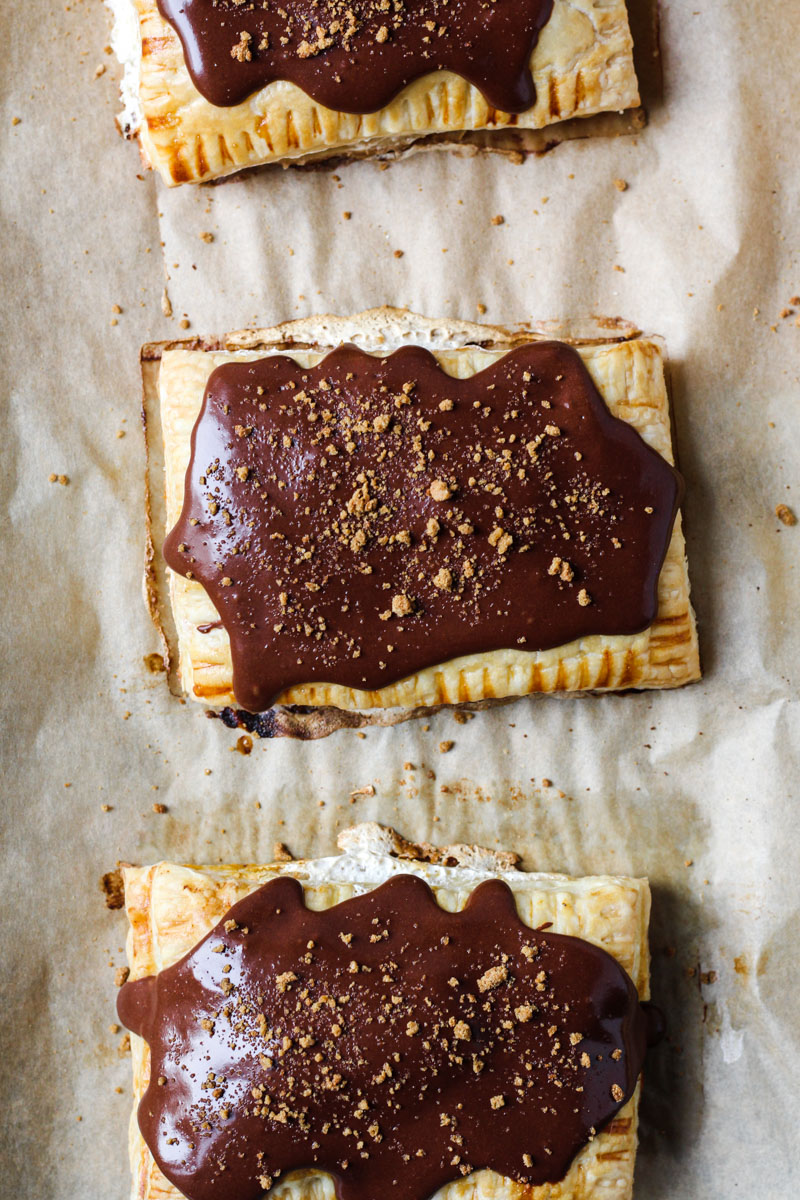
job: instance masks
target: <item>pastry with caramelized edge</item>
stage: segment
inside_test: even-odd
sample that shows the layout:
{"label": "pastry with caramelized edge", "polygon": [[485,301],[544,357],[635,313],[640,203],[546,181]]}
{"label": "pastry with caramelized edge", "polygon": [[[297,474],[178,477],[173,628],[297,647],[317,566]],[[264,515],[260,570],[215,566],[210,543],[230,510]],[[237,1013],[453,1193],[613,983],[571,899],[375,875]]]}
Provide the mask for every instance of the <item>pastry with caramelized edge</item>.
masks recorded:
{"label": "pastry with caramelized edge", "polygon": [[265,1192],[291,1200],[340,1197],[368,1200],[387,1188],[412,1200],[430,1196],[544,1200],[626,1200],[632,1196],[640,1076],[646,1045],[658,1036],[659,1016],[648,1004],[648,881],[610,876],[579,878],[522,872],[513,854],[462,845],[440,848],[410,843],[379,825],[361,825],[340,834],[341,856],[260,866],[189,868],[167,863],[124,870],[130,976],[119,995],[119,1015],[131,1029],[135,1107],[129,1131],[134,1200],[254,1200]]}
{"label": "pastry with caramelized edge", "polygon": [[317,318],[230,336],[222,342],[145,349],[146,392],[157,393],[163,450],[163,529],[155,528],[154,558],[168,564],[171,631],[182,689],[197,701],[259,713],[277,705],[329,706],[353,712],[484,701],[540,692],[571,692],[678,686],[700,677],[679,508],[681,483],[672,465],[670,419],[661,343],[646,337],[571,345],[533,333],[421,318],[388,308],[350,318]]}
{"label": "pastry with caramelized edge", "polygon": [[497,0],[490,6],[475,0],[406,0],[389,4],[379,0],[362,0],[345,7],[337,0],[311,5],[304,0],[289,0],[282,6],[244,5],[235,0],[107,0],[116,17],[112,43],[124,67],[122,131],[138,138],[144,160],[170,185],[208,180],[267,163],[301,163],[324,158],[395,152],[415,143],[440,144],[446,139],[536,131],[555,123],[624,111],[640,104],[625,0]]}

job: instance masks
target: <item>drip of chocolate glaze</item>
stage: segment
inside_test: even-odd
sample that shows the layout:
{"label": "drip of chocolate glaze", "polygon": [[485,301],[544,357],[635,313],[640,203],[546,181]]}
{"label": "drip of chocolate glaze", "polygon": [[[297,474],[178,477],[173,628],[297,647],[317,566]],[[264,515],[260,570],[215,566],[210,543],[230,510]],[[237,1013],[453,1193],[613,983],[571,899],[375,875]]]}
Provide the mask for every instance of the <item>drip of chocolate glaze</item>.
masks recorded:
{"label": "drip of chocolate glaze", "polygon": [[502,649],[543,650],[594,635],[634,634],[651,625],[658,611],[658,581],[680,499],[680,476],[627,423],[611,416],[576,351],[552,341],[519,347],[468,379],[450,377],[427,350],[408,346],[382,359],[345,345],[306,370],[284,355],[224,364],[211,373],[193,436],[182,513],[163,545],[167,565],[205,587],[230,638],[237,703],[251,712],[265,711],[291,685],[322,681],[371,691],[460,656]]}
{"label": "drip of chocolate glaze", "polygon": [[478,87],[489,105],[509,113],[521,113],[535,105],[535,91],[529,63],[541,30],[550,18],[554,0],[403,0],[290,0],[266,4],[253,0],[158,0],[159,11],[179,34],[188,70],[199,93],[215,106],[235,106],[272,81],[283,79],[294,83],[315,101],[335,111],[364,114],[382,109],[410,82],[432,72],[449,69]]}
{"label": "drip of chocolate glaze", "polygon": [[425,1200],[443,1184],[485,1167],[532,1186],[562,1179],[577,1153],[630,1100],[642,1068],[649,1020],[630,977],[607,952],[581,939],[532,929],[519,920],[512,891],[498,879],[479,884],[460,913],[445,911],[421,878],[405,873],[364,894],[319,912],[306,909],[301,884],[288,876],[271,881],[235,905],[209,934],[179,962],[152,976],[124,984],[117,1003],[121,1021],[149,1042],[151,1077],[138,1111],[139,1127],[161,1171],[190,1200],[255,1200],[277,1179],[298,1168],[315,1168],[332,1174],[340,1200],[371,1200],[388,1188],[398,1200]]}

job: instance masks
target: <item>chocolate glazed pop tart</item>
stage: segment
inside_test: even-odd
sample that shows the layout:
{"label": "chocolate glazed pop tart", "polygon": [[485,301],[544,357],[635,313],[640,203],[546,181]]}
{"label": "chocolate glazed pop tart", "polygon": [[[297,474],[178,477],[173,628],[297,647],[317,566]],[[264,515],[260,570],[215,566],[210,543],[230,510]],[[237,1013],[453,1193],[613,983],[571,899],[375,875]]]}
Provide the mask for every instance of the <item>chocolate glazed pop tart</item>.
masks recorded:
{"label": "chocolate glazed pop tart", "polygon": [[466,847],[414,846],[379,826],[359,826],[342,834],[340,858],[257,867],[192,869],[166,864],[125,870],[131,976],[119,995],[119,1015],[132,1032],[136,1119],[130,1130],[134,1196],[140,1200],[258,1200],[268,1188],[297,1200],[336,1194],[343,1200],[372,1200],[386,1191],[409,1200],[425,1200],[443,1187],[445,1197],[512,1198],[523,1184],[530,1200],[623,1200],[631,1195],[640,1075],[647,1043],[658,1031],[658,1016],[647,1004],[649,891],[645,880],[608,877],[577,879],[520,872],[514,855]]}
{"label": "chocolate glazed pop tart", "polygon": [[624,110],[639,104],[625,0],[438,0],[283,0],[281,4],[234,0],[107,0],[116,17],[113,44],[124,66],[122,130],[139,139],[143,157],[171,185],[214,178],[264,163],[393,152],[419,139],[438,144],[471,131],[536,130],[563,119]]}
{"label": "chocolate glazed pop tart", "polygon": [[231,338],[226,349],[165,348],[158,363],[168,534],[164,543],[183,687],[198,700],[258,713],[278,703],[360,710],[478,701],[536,692],[676,686],[698,677],[697,649],[679,514],[682,481],[672,465],[668,408],[659,343],[647,338],[579,346],[478,326],[429,322],[394,310],[381,310],[348,320],[326,318]]}

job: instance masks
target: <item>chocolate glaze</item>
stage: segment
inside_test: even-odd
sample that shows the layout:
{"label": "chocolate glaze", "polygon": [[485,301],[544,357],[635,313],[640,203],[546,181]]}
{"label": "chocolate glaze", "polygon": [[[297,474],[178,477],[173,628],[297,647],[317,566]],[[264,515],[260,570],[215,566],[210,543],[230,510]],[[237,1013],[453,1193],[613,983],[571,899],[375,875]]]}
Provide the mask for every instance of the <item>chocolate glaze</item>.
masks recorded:
{"label": "chocolate glaze", "polygon": [[440,908],[427,884],[413,875],[398,875],[374,890],[318,913],[305,908],[301,884],[290,876],[273,880],[234,906],[216,928],[179,962],[158,974],[125,984],[117,1001],[121,1021],[150,1044],[152,1075],[138,1112],[139,1126],[159,1168],[191,1200],[256,1200],[276,1178],[300,1167],[331,1172],[340,1200],[372,1200],[388,1188],[397,1200],[425,1200],[445,1183],[485,1167],[534,1186],[563,1178],[577,1152],[615,1115],[635,1090],[646,1048],[647,1018],[630,977],[608,953],[581,939],[533,930],[519,921],[511,889],[498,879],[479,884],[459,914]]}
{"label": "chocolate glaze", "polygon": [[235,696],[240,704],[254,713],[267,708],[284,688],[317,680],[373,690],[458,656],[505,648],[544,649],[594,634],[633,634],[649,626],[657,614],[657,584],[680,497],[680,477],[628,424],[611,416],[576,351],[555,341],[518,348],[471,378],[454,380],[424,348],[406,347],[381,360],[347,345],[306,371],[284,355],[222,365],[211,374],[195,428],[181,516],[164,544],[169,567],[202,582],[230,635]]}
{"label": "chocolate glaze", "polygon": [[182,43],[186,65],[197,90],[216,107],[236,105],[275,79],[289,80],[322,105],[340,112],[367,113],[382,109],[412,80],[442,69],[453,71],[478,87],[489,104],[505,112],[520,113],[534,106],[536,93],[528,63],[541,31],[552,13],[552,0],[392,0],[384,5],[378,0],[273,0],[268,4],[253,0],[157,0],[161,15],[174,26]]}

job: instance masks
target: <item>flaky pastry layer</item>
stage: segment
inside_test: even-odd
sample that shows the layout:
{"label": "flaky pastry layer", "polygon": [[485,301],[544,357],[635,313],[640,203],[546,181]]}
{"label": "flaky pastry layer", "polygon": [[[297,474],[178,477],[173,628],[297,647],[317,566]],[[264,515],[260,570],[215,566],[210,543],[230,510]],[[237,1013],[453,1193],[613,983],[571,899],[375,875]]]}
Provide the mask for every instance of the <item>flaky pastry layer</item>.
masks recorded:
{"label": "flaky pastry layer", "polygon": [[[490,107],[478,89],[451,72],[439,71],[414,81],[383,109],[363,116],[336,112],[320,105],[289,81],[273,81],[237,106],[222,109],[209,103],[197,91],[186,67],[179,37],[158,11],[156,0],[108,0],[117,15],[116,51],[128,68],[126,127],[135,122],[143,154],[168,185],[209,180],[270,162],[293,162],[361,152],[366,148],[380,152],[394,150],[416,139],[476,130],[539,129],[565,119],[628,109],[640,103],[625,0],[555,0],[553,12],[530,59],[536,90],[536,105],[521,115],[506,114]],[[129,20],[131,5],[136,12],[136,25]]]}
{"label": "flaky pastry layer", "polygon": [[[474,887],[487,878],[503,878],[513,890],[521,920],[533,928],[551,921],[553,932],[580,937],[607,950],[631,976],[642,999],[649,997],[649,957],[647,935],[651,894],[646,879],[603,876],[573,879],[562,875],[528,873],[492,865],[490,852],[478,858],[478,865],[445,866],[395,857],[373,850],[375,827],[363,827],[362,847],[334,858],[255,866],[189,867],[166,863],[124,870],[126,910],[130,924],[127,946],[132,979],[159,972],[182,957],[215,926],[233,904],[278,875],[290,875],[302,881],[307,906],[319,911],[377,886],[395,873],[409,872],[422,876],[433,889],[439,904],[450,912],[462,909]],[[608,1126],[577,1155],[563,1181],[531,1188],[486,1170],[444,1186],[437,1194],[438,1200],[629,1200],[632,1194],[639,1088],[633,1097]],[[132,1200],[178,1200],[181,1194],[159,1171],[139,1131],[135,1112],[149,1082],[150,1060],[146,1042],[132,1034],[134,1108],[130,1127],[129,1148],[133,1175]],[[277,1183],[269,1195],[281,1200],[334,1200],[331,1177],[315,1171],[300,1171]],[[455,859],[470,862],[471,847],[455,847]]]}
{"label": "flaky pastry layer", "polygon": [[[276,703],[356,710],[403,708],[483,701],[527,694],[674,687],[700,678],[696,630],[690,602],[684,539],[679,513],[659,580],[657,619],[648,629],[634,636],[590,636],[546,651],[511,649],[468,655],[434,666],[378,690],[368,691],[325,682],[308,683],[285,689]],[[269,353],[287,353],[303,367],[318,362],[340,333],[372,353],[385,354],[410,339],[429,346],[446,372],[463,379],[509,352],[495,328],[433,322],[388,308],[349,318],[308,319],[267,331],[248,331],[233,336],[237,345],[255,347],[223,350],[167,349],[162,352],[159,381],[164,456],[167,529],[176,523],[182,507],[191,433],[211,371],[224,362],[260,358]],[[672,463],[671,427],[662,349],[658,339],[639,337],[632,340],[576,347],[612,414],[631,423],[649,444]],[[212,601],[200,583],[168,571],[171,606],[176,630],[181,687],[192,698],[216,706],[234,705],[230,643]],[[295,349],[298,342],[314,345],[313,349]],[[530,340],[533,335],[519,335],[515,341]],[[387,332],[381,340],[381,319]]]}

